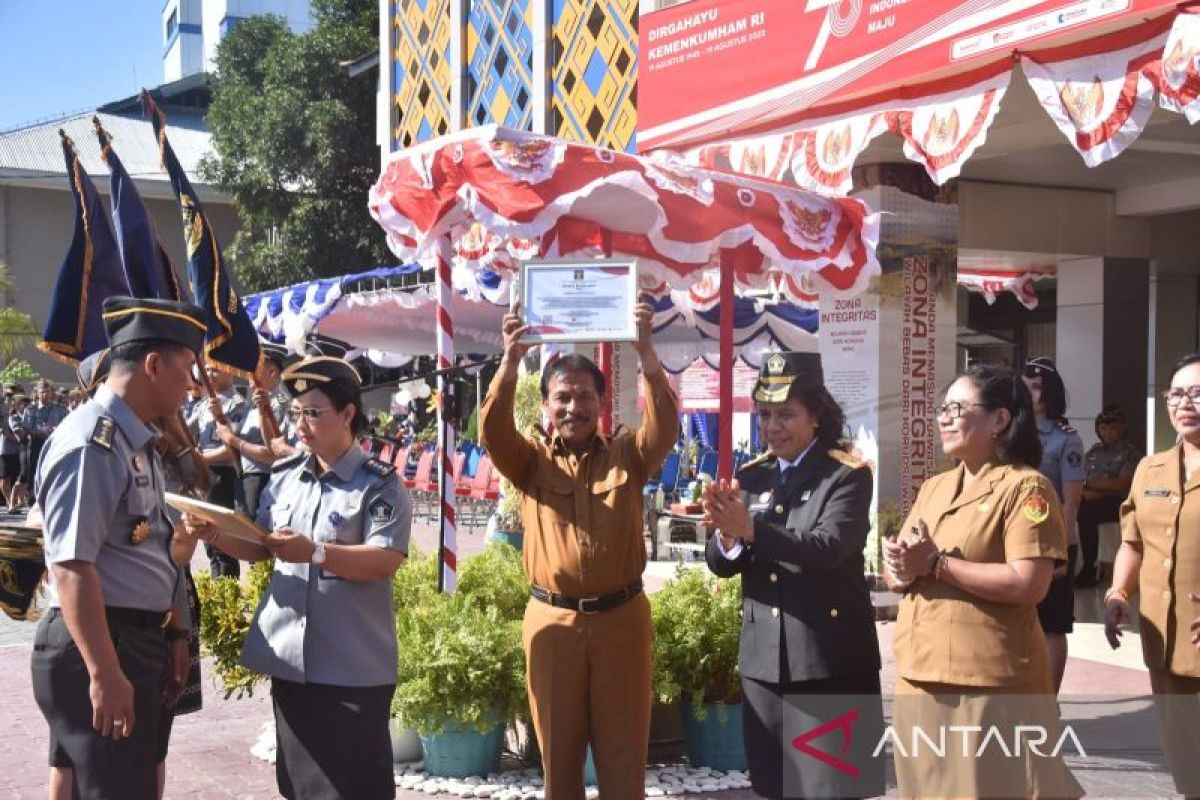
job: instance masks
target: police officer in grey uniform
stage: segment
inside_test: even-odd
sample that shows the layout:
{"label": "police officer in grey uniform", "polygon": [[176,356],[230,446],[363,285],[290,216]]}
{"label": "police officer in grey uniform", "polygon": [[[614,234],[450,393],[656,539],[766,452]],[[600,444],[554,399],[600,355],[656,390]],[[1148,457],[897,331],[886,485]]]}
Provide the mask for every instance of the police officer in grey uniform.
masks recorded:
{"label": "police officer in grey uniform", "polygon": [[1074,575],[1079,547],[1077,520],[1084,478],[1084,450],[1080,436],[1066,421],[1067,396],[1064,383],[1053,360],[1046,357],[1037,357],[1025,362],[1022,375],[1033,399],[1042,454],[1039,471],[1053,483],[1060,499],[1068,542],[1068,560],[1065,566],[1057,569],[1047,595],[1038,606],[1039,618],[1046,638],[1055,690],[1060,688],[1067,659],[1067,634],[1073,630],[1074,612]]}
{"label": "police officer in grey uniform", "polygon": [[164,477],[155,446],[159,434],[149,421],[176,412],[187,388],[189,371],[203,342],[205,324],[199,308],[171,301],[110,297],[103,302],[103,321],[112,346],[110,375],[93,398],[67,417],[46,442],[34,489],[42,511],[46,559],[51,577],[49,607],[36,632],[31,667],[34,696],[50,727],[51,767],[72,768],[78,797],[150,800],[157,797],[157,756],[164,691],[176,697],[186,679],[188,627],[179,574],[168,553],[172,531],[163,504]]}
{"label": "police officer in grey uniform", "polygon": [[1078,519],[1082,564],[1075,585],[1080,588],[1096,586],[1100,578],[1098,567],[1099,545],[1099,526],[1104,523],[1118,521],[1121,502],[1128,496],[1137,464],[1144,455],[1144,451],[1128,438],[1128,428],[1124,411],[1118,404],[1108,404],[1095,419],[1095,431],[1099,440],[1084,456],[1085,477]]}
{"label": "police officer in grey uniform", "polygon": [[221,442],[240,458],[241,490],[237,498],[237,510],[251,518],[256,517],[261,492],[266,485],[276,456],[263,434],[263,422],[257,395],[260,391],[267,396],[275,422],[281,426],[286,417],[289,400],[281,393],[280,378],[288,354],[286,348],[269,342],[260,342],[265,364],[260,379],[261,389],[255,389],[255,400],[249,404],[242,424],[236,428],[232,425],[216,425],[217,435]]}
{"label": "police officer in grey uniform", "polygon": [[[220,440],[218,423],[212,407],[212,398],[202,403],[196,417],[195,436],[198,450],[211,471],[212,483],[209,489],[209,502],[235,510],[240,490],[237,456]],[[218,370],[210,363],[207,368],[209,379],[216,393],[224,418],[234,430],[241,427],[249,410],[249,404],[236,390],[231,376]],[[205,546],[210,560],[210,570],[213,577],[240,577],[240,565],[237,560],[226,554]]]}
{"label": "police officer in grey uniform", "polygon": [[55,392],[49,381],[41,380],[34,386],[34,401],[23,412],[21,427],[28,435],[25,443],[29,483],[31,483],[36,472],[40,454],[48,437],[66,417],[68,413],[67,409],[54,400]]}
{"label": "police officer in grey uniform", "polygon": [[185,517],[186,535],[199,537],[243,560],[276,557],[275,571],[254,618],[244,647],[243,665],[270,676],[278,742],[276,771],[280,793],[287,798],[351,798],[358,800],[395,797],[388,720],[397,669],[391,579],[407,552],[411,523],[410,498],[393,466],[365,455],[355,438],[367,425],[361,402],[360,378],[351,366],[337,357],[311,357],[291,365],[283,374],[298,437],[308,452],[277,462],[259,504],[257,522],[271,532],[261,546],[233,538],[190,516]]}

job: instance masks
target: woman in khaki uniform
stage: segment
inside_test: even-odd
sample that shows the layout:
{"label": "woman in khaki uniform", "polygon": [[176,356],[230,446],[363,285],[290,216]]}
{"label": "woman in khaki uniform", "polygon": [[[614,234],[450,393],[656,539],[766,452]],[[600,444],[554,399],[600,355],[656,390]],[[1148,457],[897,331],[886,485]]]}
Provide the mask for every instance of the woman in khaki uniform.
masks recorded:
{"label": "woman in khaki uniform", "polygon": [[[908,797],[1080,797],[1083,792],[1058,756],[1059,726],[1047,656],[1036,608],[1048,589],[1055,565],[1067,559],[1066,536],[1056,490],[1037,470],[1041,453],[1030,394],[1018,375],[1004,367],[975,366],[954,382],[936,411],[943,450],[960,465],[925,482],[897,541],[885,543],[886,574],[893,587],[905,592],[894,637],[896,670],[893,750],[901,795]],[[1020,725],[1044,725],[1048,740],[1040,756],[1013,746]],[[1009,756],[992,735],[992,729],[1020,757]],[[947,742],[941,756],[922,739]]]}
{"label": "woman in khaki uniform", "polygon": [[1174,448],[1145,457],[1137,466],[1129,495],[1121,507],[1122,544],[1115,559],[1113,585],[1105,597],[1106,637],[1114,648],[1119,647],[1120,625],[1131,621],[1130,597],[1140,590],[1141,637],[1144,657],[1158,709],[1163,748],[1178,791],[1188,797],[1200,797],[1200,651],[1193,644],[1194,633],[1189,631],[1198,608],[1190,596],[1200,588],[1200,354],[1192,354],[1178,361],[1165,397],[1169,418],[1180,439]]}

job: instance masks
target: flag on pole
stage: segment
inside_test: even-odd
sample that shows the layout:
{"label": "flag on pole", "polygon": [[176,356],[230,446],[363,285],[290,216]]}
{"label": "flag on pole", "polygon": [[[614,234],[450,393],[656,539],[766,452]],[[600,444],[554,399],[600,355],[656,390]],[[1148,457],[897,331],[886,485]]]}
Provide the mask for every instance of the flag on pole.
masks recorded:
{"label": "flag on pole", "polygon": [[82,167],[72,140],[60,130],[68,180],[74,204],[74,236],[60,268],[52,296],[42,341],[38,344],[39,349],[64,363],[73,364],[109,346],[101,317],[103,300],[110,295],[128,295],[129,288],[122,269],[120,252],[96,187]]}
{"label": "flag on pole", "polygon": [[179,281],[159,238],[154,224],[134,184],[112,146],[112,137],[103,127],[98,117],[93,117],[93,123],[101,148],[101,154],[110,171],[113,227],[131,294],[139,298],[155,298],[191,302],[190,293]]}
{"label": "flag on pole", "polygon": [[146,90],[142,91],[143,106],[153,125],[159,144],[161,161],[168,174],[180,207],[188,259],[188,276],[196,304],[204,313],[207,325],[205,352],[206,359],[222,371],[250,380],[259,370],[262,360],[258,336],[223,260],[222,251],[197,195],[172,149],[166,135],[166,118]]}

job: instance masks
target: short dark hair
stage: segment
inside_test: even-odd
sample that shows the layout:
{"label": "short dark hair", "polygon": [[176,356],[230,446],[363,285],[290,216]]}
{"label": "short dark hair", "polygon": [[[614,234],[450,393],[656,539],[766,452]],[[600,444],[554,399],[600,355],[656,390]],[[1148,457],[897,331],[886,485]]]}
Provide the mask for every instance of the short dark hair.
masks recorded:
{"label": "short dark hair", "polygon": [[571,372],[584,372],[592,376],[598,395],[603,396],[606,391],[606,379],[604,374],[594,362],[582,355],[573,353],[561,356],[551,362],[544,369],[541,376],[540,389],[542,399],[546,400],[549,395],[549,384],[552,379]]}
{"label": "short dark hair", "polygon": [[1023,373],[1024,377],[1041,377],[1041,397],[1044,403],[1047,418],[1055,420],[1065,420],[1065,414],[1068,404],[1068,400],[1064,382],[1053,361],[1047,358],[1036,359],[1049,365],[1053,368],[1042,368],[1035,371],[1036,367],[1032,367],[1027,363]]}
{"label": "short dark hair", "polygon": [[836,449],[848,451],[849,443],[846,437],[846,420],[845,413],[837,402],[823,385],[805,386],[800,380],[792,383],[787,400],[796,400],[804,406],[810,416],[818,421],[814,438],[823,450]]}
{"label": "short dark hair", "polygon": [[152,352],[167,353],[178,351],[188,351],[188,348],[175,342],[164,340],[138,340],[116,345],[110,351],[110,370],[118,368],[128,370],[139,364]]}
{"label": "short dark hair", "polygon": [[333,380],[313,387],[310,391],[317,391],[325,395],[337,411],[341,411],[351,404],[355,405],[355,413],[350,423],[351,434],[357,437],[367,429],[368,420],[364,411],[360,387],[347,380]]}
{"label": "short dark hair", "polygon": [[975,364],[960,376],[969,380],[975,388],[981,404],[989,410],[1007,409],[1011,416],[1010,423],[997,439],[997,454],[1000,462],[1006,464],[1020,464],[1036,469],[1040,466],[1042,451],[1031,394],[1020,375],[1005,366],[989,364]]}
{"label": "short dark hair", "polygon": [[1170,373],[1169,381],[1173,380],[1176,374],[1185,368],[1191,366],[1200,362],[1200,353],[1190,353],[1179,359],[1173,366]]}

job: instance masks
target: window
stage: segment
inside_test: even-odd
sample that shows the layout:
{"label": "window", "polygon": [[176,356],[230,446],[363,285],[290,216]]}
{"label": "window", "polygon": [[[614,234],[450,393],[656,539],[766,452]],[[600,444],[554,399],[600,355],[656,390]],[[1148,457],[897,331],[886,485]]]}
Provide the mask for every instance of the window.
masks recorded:
{"label": "window", "polygon": [[169,43],[176,35],[178,27],[178,8],[172,10],[166,22],[165,33],[165,41]]}

